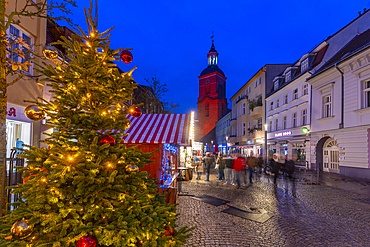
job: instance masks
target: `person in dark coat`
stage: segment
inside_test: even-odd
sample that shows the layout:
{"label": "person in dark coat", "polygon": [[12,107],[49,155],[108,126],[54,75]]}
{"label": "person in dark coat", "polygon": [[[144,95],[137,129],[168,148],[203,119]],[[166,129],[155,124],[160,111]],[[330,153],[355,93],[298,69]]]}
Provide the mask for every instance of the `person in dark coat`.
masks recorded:
{"label": "person in dark coat", "polygon": [[271,158],[270,161],[270,165],[272,169],[272,173],[274,174],[274,184],[276,184],[276,181],[279,174],[280,167],[279,163],[275,161],[275,160]]}
{"label": "person in dark coat", "polygon": [[206,177],[205,181],[209,181],[209,177],[211,165],[212,165],[214,161],[213,156],[212,158],[208,152],[205,158],[205,167]]}

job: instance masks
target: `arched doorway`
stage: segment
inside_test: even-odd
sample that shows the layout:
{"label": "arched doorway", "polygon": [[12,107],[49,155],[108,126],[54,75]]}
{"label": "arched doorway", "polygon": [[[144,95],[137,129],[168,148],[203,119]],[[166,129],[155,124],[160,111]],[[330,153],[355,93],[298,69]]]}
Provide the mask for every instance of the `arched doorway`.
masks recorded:
{"label": "arched doorway", "polygon": [[316,148],[316,164],[314,164],[313,168],[318,169],[321,171],[323,171],[323,148],[326,141],[331,137],[328,136],[326,136],[322,138],[318,141]]}
{"label": "arched doorway", "polygon": [[329,138],[325,143],[323,149],[323,170],[328,172],[339,173],[339,147],[337,143],[337,141],[332,138]]}

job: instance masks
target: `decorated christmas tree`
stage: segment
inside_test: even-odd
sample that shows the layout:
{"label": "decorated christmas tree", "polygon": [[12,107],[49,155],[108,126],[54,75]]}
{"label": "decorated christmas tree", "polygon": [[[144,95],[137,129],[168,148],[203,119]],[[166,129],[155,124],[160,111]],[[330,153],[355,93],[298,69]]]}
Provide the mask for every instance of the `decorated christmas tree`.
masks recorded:
{"label": "decorated christmas tree", "polygon": [[[109,48],[109,31],[99,32],[97,28],[97,15],[92,17],[92,5],[89,10],[85,10],[88,27],[87,33],[78,27],[79,34],[73,35],[71,39],[64,38],[56,43],[64,47],[67,52],[64,63],[54,66],[45,63],[39,67],[45,81],[49,82],[54,96],[52,101],[40,100],[28,114],[36,118],[45,112],[54,130],[43,142],[48,148],[29,147],[23,151],[23,156],[27,161],[28,166],[22,169],[25,183],[12,187],[12,192],[20,195],[20,200],[11,205],[15,208],[0,219],[0,246],[46,246],[59,247],[76,246],[80,247],[111,246],[178,246],[184,243],[189,234],[187,228],[176,229],[176,205],[171,205],[164,202],[164,196],[157,193],[156,181],[148,178],[148,173],[138,169],[150,162],[151,155],[121,144],[125,129],[129,126],[127,116],[132,106],[127,106],[127,102],[131,99],[133,90],[136,86],[131,76],[134,68],[128,72],[121,74],[113,61],[119,60],[122,49],[114,50]],[[48,50],[45,55],[55,55],[53,50]],[[122,53],[128,55],[130,61],[130,52],[124,49]]]}

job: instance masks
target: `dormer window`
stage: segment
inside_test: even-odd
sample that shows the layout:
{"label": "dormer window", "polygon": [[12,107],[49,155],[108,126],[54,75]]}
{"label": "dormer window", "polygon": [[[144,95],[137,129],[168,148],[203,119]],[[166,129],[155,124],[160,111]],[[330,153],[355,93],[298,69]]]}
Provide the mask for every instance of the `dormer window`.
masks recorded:
{"label": "dormer window", "polygon": [[278,89],[279,85],[279,80],[276,80],[274,83],[274,91],[276,91]]}
{"label": "dormer window", "polygon": [[302,73],[308,70],[309,65],[308,62],[308,57],[302,61],[301,64],[301,73]]}
{"label": "dormer window", "polygon": [[285,81],[287,82],[291,81],[291,71],[288,71],[285,75]]}

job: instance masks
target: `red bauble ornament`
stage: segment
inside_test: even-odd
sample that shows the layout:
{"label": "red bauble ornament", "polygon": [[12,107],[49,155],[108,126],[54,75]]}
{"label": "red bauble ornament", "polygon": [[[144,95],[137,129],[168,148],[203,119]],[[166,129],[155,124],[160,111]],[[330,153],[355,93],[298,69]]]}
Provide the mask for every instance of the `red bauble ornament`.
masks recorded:
{"label": "red bauble ornament", "polygon": [[112,136],[106,135],[101,138],[100,143],[102,145],[106,143],[108,143],[112,146],[116,145],[115,144],[115,140]]}
{"label": "red bauble ornament", "polygon": [[166,231],[164,235],[162,237],[168,236],[172,236],[174,234],[174,230],[171,226],[167,226],[165,227]]}
{"label": "red bauble ornament", "polygon": [[120,55],[120,59],[123,60],[121,61],[127,64],[132,62],[133,58],[133,56],[129,50],[123,50]]}
{"label": "red bauble ornament", "polygon": [[140,117],[142,114],[141,110],[139,108],[135,108],[130,110],[132,116],[135,117]]}
{"label": "red bauble ornament", "polygon": [[97,241],[95,237],[93,236],[85,236],[83,237],[77,242],[76,247],[96,247],[97,245]]}

